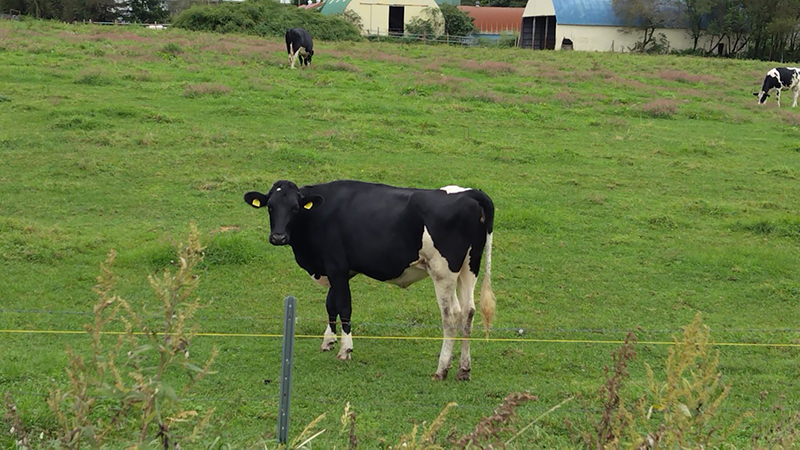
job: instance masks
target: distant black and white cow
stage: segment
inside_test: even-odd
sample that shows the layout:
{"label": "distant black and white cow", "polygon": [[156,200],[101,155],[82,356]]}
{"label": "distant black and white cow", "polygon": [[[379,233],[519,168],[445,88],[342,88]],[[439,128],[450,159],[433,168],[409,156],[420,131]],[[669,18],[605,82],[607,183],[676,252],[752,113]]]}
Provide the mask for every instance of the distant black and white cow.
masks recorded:
{"label": "distant black and white cow", "polygon": [[432,279],[442,319],[444,338],[434,379],[445,380],[452,359],[454,342],[460,329],[462,339],[458,380],[469,380],[471,367],[469,342],[475,310],[474,293],[482,255],[485,247],[485,270],[481,291],[480,306],[486,333],[494,315],[495,303],[490,281],[494,205],[490,198],[480,190],[449,186],[436,190],[392,187],[387,185],[345,180],[300,187],[289,181],[277,181],[266,194],[253,191],[245,194],[244,201],[256,208],[268,207],[270,224],[269,242],[275,245],[291,245],[298,264],[320,284],[328,288],[326,303],[329,320],[321,347],[322,352],[332,350],[336,341],[336,318],[341,318],[341,343],[337,358],[349,361],[353,347],[351,328],[351,296],[349,280],[358,273],[405,288],[429,275]]}
{"label": "distant black and white cow", "polygon": [[291,68],[294,69],[296,59],[299,58],[301,66],[310,64],[314,52],[312,39],[309,33],[304,28],[292,28],[286,31],[285,38],[287,51]]}
{"label": "distant black and white cow", "polygon": [[780,106],[780,94],[782,90],[787,90],[791,89],[793,93],[793,102],[792,107],[797,107],[798,95],[800,92],[800,69],[791,67],[778,67],[770,70],[764,79],[761,91],[757,93],[753,93],[758,99],[758,104],[764,104],[769,96],[772,89],[776,90],[776,97],[779,108]]}

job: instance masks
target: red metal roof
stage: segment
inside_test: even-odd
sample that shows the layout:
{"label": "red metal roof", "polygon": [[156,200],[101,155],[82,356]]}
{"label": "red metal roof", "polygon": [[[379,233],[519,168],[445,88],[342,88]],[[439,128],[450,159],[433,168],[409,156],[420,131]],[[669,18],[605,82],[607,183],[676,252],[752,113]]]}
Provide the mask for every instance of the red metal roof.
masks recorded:
{"label": "red metal roof", "polygon": [[521,7],[488,7],[458,6],[458,9],[465,12],[475,19],[474,23],[479,30],[484,33],[499,33],[505,31],[519,32],[521,27],[522,17],[525,8]]}

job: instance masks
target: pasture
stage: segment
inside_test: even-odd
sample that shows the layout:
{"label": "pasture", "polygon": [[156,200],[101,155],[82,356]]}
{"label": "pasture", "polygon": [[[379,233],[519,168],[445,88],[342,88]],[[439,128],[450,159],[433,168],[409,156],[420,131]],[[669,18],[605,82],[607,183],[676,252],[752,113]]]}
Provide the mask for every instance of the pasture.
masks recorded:
{"label": "pasture", "polygon": [[[441,338],[440,317],[429,279],[403,290],[361,277],[352,280],[354,359],[345,363],[319,351],[320,338],[296,341],[290,439],[317,416],[326,413],[312,448],[344,448],[347,441],[339,419],[347,401],[357,416],[355,432],[363,449],[394,444],[416,424],[431,423],[448,402],[456,402],[439,434],[466,434],[511,392],[529,392],[538,398],[517,408],[520,427],[572,395],[579,398],[550,414],[518,438],[518,448],[577,446],[565,420],[589,430],[600,414],[594,401],[616,344],[560,341],[619,341],[632,329],[640,339],[627,393],[638,396],[645,388],[645,362],[662,371],[669,341],[699,312],[718,343],[800,343],[800,109],[756,104],[754,93],[772,63],[683,57],[363,43],[315,42],[316,55],[309,69],[289,71],[283,42],[252,37],[0,20],[0,330],[82,330],[97,298],[91,290],[108,249],[117,250],[118,293],[139,308],[154,300],[146,276],[172,264],[172,240],[182,240],[194,220],[206,246],[198,294],[209,306],[198,313],[201,332],[280,334],[284,295],[298,297],[297,334],[321,336],[325,326],[325,293],[295,263],[290,249],[268,245],[268,214],[245,205],[242,194],[285,178],[304,185],[345,178],[427,188],[454,184],[483,189],[496,203],[492,277],[498,311],[491,337],[532,339],[528,341],[474,341],[472,382],[431,382]],[[201,412],[216,408],[207,436],[240,448],[275,441],[281,339],[265,337],[197,337],[191,351],[202,356],[219,347],[216,371],[198,386],[190,405]],[[718,413],[721,427],[751,412],[727,439],[742,448],[800,406],[800,348],[720,345],[720,370],[732,393]],[[11,394],[27,426],[45,430],[54,425],[46,403],[48,388],[65,382],[66,346],[86,351],[86,336],[4,333],[0,335],[0,391]],[[376,339],[412,335],[425,340]],[[482,323],[476,318],[475,335],[482,336]],[[12,445],[5,430],[0,443]]]}

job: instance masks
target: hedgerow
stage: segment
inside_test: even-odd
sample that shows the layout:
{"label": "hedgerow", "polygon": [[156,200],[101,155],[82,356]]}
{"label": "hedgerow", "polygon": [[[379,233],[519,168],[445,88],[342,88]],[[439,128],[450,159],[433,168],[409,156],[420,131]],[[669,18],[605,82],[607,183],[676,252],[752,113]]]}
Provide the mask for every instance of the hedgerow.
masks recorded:
{"label": "hedgerow", "polygon": [[316,39],[327,40],[361,40],[361,34],[356,26],[339,16],[331,16],[323,15],[316,10],[305,10],[292,5],[281,4],[271,0],[254,0],[239,3],[225,2],[215,5],[196,5],[178,14],[172,21],[172,26],[197,31],[205,31],[225,33],[242,33],[263,36],[282,37],[288,28],[303,27]]}

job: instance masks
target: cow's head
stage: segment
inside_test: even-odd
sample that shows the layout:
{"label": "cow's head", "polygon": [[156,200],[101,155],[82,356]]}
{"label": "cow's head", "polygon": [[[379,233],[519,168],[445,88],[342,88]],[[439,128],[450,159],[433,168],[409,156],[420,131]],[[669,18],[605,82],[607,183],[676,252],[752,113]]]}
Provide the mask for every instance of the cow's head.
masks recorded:
{"label": "cow's head", "polygon": [[753,95],[757,97],[759,106],[760,105],[764,105],[770,95],[769,96],[769,91],[765,91],[763,90],[759,92],[754,92]]}
{"label": "cow's head", "polygon": [[256,208],[267,207],[270,219],[270,229],[269,242],[274,245],[285,245],[290,243],[292,223],[303,215],[308,213],[322,204],[323,200],[322,196],[310,194],[306,195],[297,185],[289,181],[282,180],[275,183],[267,194],[254,191],[249,192],[244,195],[245,202]]}
{"label": "cow's head", "polygon": [[310,49],[304,57],[305,59],[304,63],[305,65],[309,65],[311,61],[314,51]]}
{"label": "cow's head", "polygon": [[775,68],[769,71],[764,80],[760,92],[754,92],[753,95],[757,97],[759,106],[765,104],[770,95],[770,92],[774,89],[780,89],[781,87],[780,77],[778,72]]}

